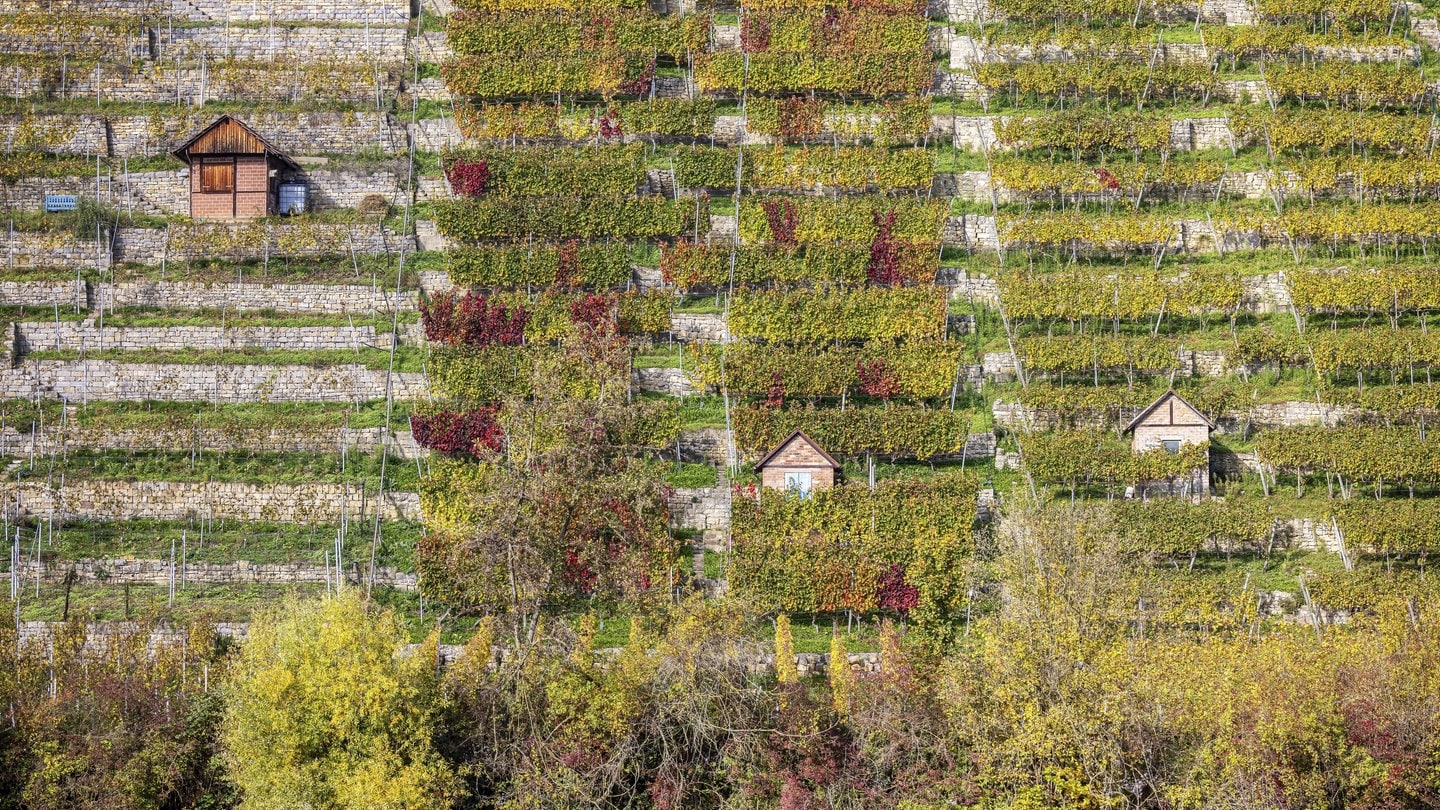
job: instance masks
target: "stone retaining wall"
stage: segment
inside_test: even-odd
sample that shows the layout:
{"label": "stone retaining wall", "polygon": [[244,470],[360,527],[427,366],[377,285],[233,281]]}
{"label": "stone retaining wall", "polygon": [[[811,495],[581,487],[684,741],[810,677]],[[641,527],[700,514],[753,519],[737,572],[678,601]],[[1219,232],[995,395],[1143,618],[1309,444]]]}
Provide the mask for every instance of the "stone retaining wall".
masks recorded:
{"label": "stone retaining wall", "polygon": [[729,486],[719,485],[712,487],[687,489],[675,488],[667,499],[671,517],[671,527],[698,530],[708,534],[712,531],[722,533],[719,539],[723,540],[723,531],[729,529],[731,500]]}
{"label": "stone retaining wall", "polygon": [[[193,226],[194,230],[131,228],[120,228],[115,243],[115,261],[157,265],[165,261],[214,258],[218,255],[230,258],[259,258],[285,256],[337,255],[352,252],[368,255],[397,253],[416,249],[414,236],[396,234],[379,225],[282,224],[270,224],[265,230],[267,245],[256,244],[219,251],[205,235],[225,235],[220,227],[244,227],[215,225]],[[194,233],[202,238],[188,239],[185,235]]]}
{"label": "stone retaining wall", "polygon": [[[354,364],[325,367],[254,365],[202,365],[123,363],[101,360],[50,360],[25,362],[14,368],[0,369],[0,397],[66,399],[72,402],[161,400],[230,403],[271,402],[366,402],[386,398],[386,372]],[[391,389],[396,400],[413,400],[424,397],[428,391],[424,373],[398,372],[393,377]]]}
{"label": "stone retaining wall", "polygon": [[410,4],[404,0],[380,0],[376,2],[363,2],[354,0],[171,0],[176,16],[184,16],[191,20],[234,21],[299,21],[400,26],[406,25],[410,18]]}
{"label": "stone retaining wall", "polygon": [[[246,115],[245,122],[281,150],[291,155],[350,154],[373,149],[392,154],[406,147],[406,128],[385,112],[308,112],[258,112]],[[107,143],[104,127],[108,127],[108,139],[113,157],[161,155],[213,120],[214,114],[197,108],[170,110],[159,120],[146,116],[112,116],[102,121],[100,145]]]}
{"label": "stone retaining wall", "polygon": [[106,243],[97,244],[95,240],[77,240],[68,233],[47,233],[17,232],[12,235],[6,235],[7,249],[3,259],[11,267],[82,268],[91,269],[108,267],[112,260]]}
{"label": "stone retaining wall", "polygon": [[86,286],[83,281],[73,280],[60,282],[42,281],[21,282],[0,280],[0,307],[27,306],[52,307],[57,304],[64,308],[85,307],[87,302]]}
{"label": "stone retaining wall", "polygon": [[636,368],[631,373],[631,385],[640,390],[667,394],[673,396],[692,396],[701,392],[693,385],[682,370],[678,368]]}
{"label": "stone retaining wall", "polygon": [[196,517],[305,524],[336,523],[344,516],[363,523],[367,515],[373,519],[378,502],[381,520],[420,519],[419,494],[389,491],[379,500],[374,492],[363,493],[360,487],[331,484],[255,485],[239,483],[155,481],[69,480],[53,490],[43,482],[0,482],[0,507],[11,520],[54,516],[58,518],[88,520],[127,520],[140,519],[179,520]]}
{"label": "stone retaining wall", "polygon": [[389,347],[391,334],[377,335],[373,326],[324,326],[302,327],[250,326],[233,327],[211,326],[136,327],[98,327],[94,319],[81,322],[16,322],[15,327],[15,343],[16,357],[33,351],[86,349],[93,350],[277,349],[302,350],[352,349],[362,347]]}
{"label": "stone retaining wall", "polygon": [[207,284],[191,282],[168,282],[146,281],[96,285],[91,303],[94,308],[141,307],[195,310],[234,309],[240,311],[271,310],[300,313],[350,313],[392,312],[397,306],[404,312],[418,309],[418,294],[409,291],[398,293],[360,284],[332,285],[242,283]]}
{"label": "stone retaining wall", "polygon": [[[228,563],[190,562],[172,565],[168,560],[148,559],[84,559],[73,560],[43,560],[38,565],[32,560],[23,560],[19,569],[22,580],[32,583],[36,580],[37,569],[42,583],[63,583],[70,571],[74,571],[77,583],[102,583],[112,585],[151,585],[168,586],[173,575],[177,587],[207,585],[274,584],[319,584],[334,580],[334,574],[324,566],[304,563],[254,563],[242,560]],[[374,571],[374,585],[412,591],[417,587],[418,575],[378,565]],[[368,584],[371,580],[367,562],[358,562],[358,577],[352,568],[345,573],[356,584]]]}
{"label": "stone retaining wall", "polygon": [[[343,447],[352,452],[375,452],[384,438],[382,428],[337,428],[306,431],[287,428],[253,427],[195,428],[193,424],[178,424],[148,429],[110,430],[77,426],[72,422],[62,430],[57,424],[21,433],[11,425],[0,429],[0,457],[43,456],[76,448],[145,452],[168,451],[295,453],[340,453]],[[411,431],[395,431],[388,445],[390,452],[407,461],[428,453],[415,442]]]}
{"label": "stone retaining wall", "polygon": [[702,428],[682,431],[677,441],[677,449],[680,457],[683,461],[708,463],[722,469],[728,465],[728,456],[726,430],[719,428]]}
{"label": "stone retaining wall", "polygon": [[695,342],[718,343],[727,342],[728,335],[722,314],[700,314],[676,313],[671,315],[671,326],[670,331],[674,338],[686,342]]}
{"label": "stone retaining wall", "polygon": [[[202,53],[221,58],[229,56],[247,60],[303,60],[319,58],[353,59],[360,55],[369,60],[391,63],[403,61],[407,48],[406,29],[385,27],[344,28],[336,27],[277,27],[253,28],[226,26],[188,28],[155,28],[156,44],[162,58],[197,56]],[[242,2],[226,4],[232,10],[249,4]]]}
{"label": "stone retaining wall", "polygon": [[[1293,401],[1280,403],[1256,404],[1249,409],[1227,411],[1217,419],[1220,433],[1238,433],[1248,428],[1272,428],[1325,425],[1331,426],[1357,418],[1366,412],[1356,407]],[[1046,411],[1030,409],[1022,404],[997,400],[992,403],[991,412],[997,425],[1017,429],[1049,430],[1061,426],[1059,420],[1051,418]],[[1113,426],[1102,416],[1090,416],[1074,420],[1075,426],[1087,428],[1104,428]],[[1138,408],[1121,408],[1118,413],[1116,421],[1122,424],[1134,415]]]}

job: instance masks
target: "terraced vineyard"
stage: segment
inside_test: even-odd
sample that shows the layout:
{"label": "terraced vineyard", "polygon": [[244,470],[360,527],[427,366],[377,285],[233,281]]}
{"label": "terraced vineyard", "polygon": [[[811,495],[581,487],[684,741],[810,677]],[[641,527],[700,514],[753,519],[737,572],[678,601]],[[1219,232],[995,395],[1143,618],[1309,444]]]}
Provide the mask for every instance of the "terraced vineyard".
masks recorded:
{"label": "terraced vineyard", "polygon": [[[17,676],[0,687],[29,742],[0,743],[22,777],[0,781],[0,806],[811,807],[1425,807],[1440,801],[1432,646],[1438,596],[1427,558],[1440,542],[1440,330],[1431,238],[1440,238],[1435,8],[1386,2],[1034,3],[1023,0],[765,0],[737,5],[679,0],[262,1],[245,6],[201,0],[0,0],[0,194],[9,224],[0,280],[0,504]],[[190,168],[170,152],[227,112],[296,164],[308,188],[305,213],[248,220],[192,219]],[[242,700],[259,714],[266,666],[330,685],[277,697],[277,713],[332,691],[345,707],[374,706],[318,672],[361,661],[399,707],[373,752],[246,749]],[[68,773],[38,768],[45,714],[89,711],[64,697],[119,689],[138,673],[195,714],[144,709],[157,736],[214,742],[191,760],[126,737],[116,760],[201,762],[125,782],[92,750]],[[834,463],[837,485],[775,487],[766,465],[799,432]],[[72,753],[109,728],[93,723],[66,743]],[[286,770],[299,761],[330,763],[313,779]],[[114,671],[90,672],[95,650],[114,652]],[[207,703],[213,666],[230,708]]]}

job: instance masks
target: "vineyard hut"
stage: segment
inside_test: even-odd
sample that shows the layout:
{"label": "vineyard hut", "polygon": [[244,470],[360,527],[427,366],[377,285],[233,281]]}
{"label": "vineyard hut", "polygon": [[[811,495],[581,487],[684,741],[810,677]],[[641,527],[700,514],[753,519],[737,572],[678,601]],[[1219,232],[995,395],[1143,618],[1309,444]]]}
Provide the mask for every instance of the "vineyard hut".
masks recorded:
{"label": "vineyard hut", "polygon": [[277,192],[281,176],[299,172],[299,166],[239,119],[227,114],[220,117],[174,150],[172,154],[190,166],[190,216],[195,219],[235,219],[267,216],[277,210]]}
{"label": "vineyard hut", "polygon": [[[1209,441],[1210,433],[1217,428],[1215,423],[1173,390],[1165,393],[1139,412],[1125,428],[1125,433],[1132,434],[1132,451],[1137,454],[1152,450],[1163,449],[1171,453],[1179,453],[1183,446],[1204,444]],[[1200,471],[1196,484],[1204,490],[1209,490],[1208,455],[1207,462]]]}
{"label": "vineyard hut", "polygon": [[836,472],[842,468],[840,464],[802,431],[796,430],[757,463],[756,470],[762,475],[762,487],[795,492],[804,497],[814,490],[831,488],[834,484]]}

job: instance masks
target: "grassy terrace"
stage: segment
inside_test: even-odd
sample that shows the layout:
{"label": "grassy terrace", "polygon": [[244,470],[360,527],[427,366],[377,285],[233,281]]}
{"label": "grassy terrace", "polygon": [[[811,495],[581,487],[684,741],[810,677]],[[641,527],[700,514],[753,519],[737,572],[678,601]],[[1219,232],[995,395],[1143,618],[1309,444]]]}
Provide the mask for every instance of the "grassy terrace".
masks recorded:
{"label": "grassy terrace", "polygon": [[[42,528],[44,535],[41,552],[43,560],[90,559],[168,559],[173,544],[178,554],[183,545],[188,562],[221,564],[241,560],[257,563],[302,563],[323,564],[325,551],[332,550],[340,525],[302,525],[273,522],[132,520],[128,521],[71,523]],[[419,523],[403,521],[382,521],[376,564],[412,570],[414,546],[422,533]],[[350,525],[346,545],[368,561],[373,523]],[[31,531],[21,526],[23,546]],[[2,562],[8,571],[8,557]]]}
{"label": "grassy terrace", "polygon": [[137,480],[244,483],[258,485],[289,485],[313,483],[364,485],[371,492],[379,489],[381,464],[385,463],[386,490],[414,491],[419,485],[416,463],[395,457],[386,460],[378,454],[267,453],[263,454],[211,453],[196,454],[149,451],[142,453],[80,450],[52,460],[37,457],[32,466],[28,463],[17,468],[11,476],[17,480],[42,478],[57,480],[63,475],[67,480]]}
{"label": "grassy terrace", "polygon": [[[26,355],[27,359],[75,361],[83,359],[139,364],[306,366],[325,367],[359,364],[373,370],[384,371],[391,368],[391,354],[387,349],[361,348],[357,350],[272,350],[250,349],[220,350],[111,350],[82,352],[77,350],[39,351]],[[394,372],[423,372],[425,368],[424,349],[413,346],[399,346],[394,353]]]}

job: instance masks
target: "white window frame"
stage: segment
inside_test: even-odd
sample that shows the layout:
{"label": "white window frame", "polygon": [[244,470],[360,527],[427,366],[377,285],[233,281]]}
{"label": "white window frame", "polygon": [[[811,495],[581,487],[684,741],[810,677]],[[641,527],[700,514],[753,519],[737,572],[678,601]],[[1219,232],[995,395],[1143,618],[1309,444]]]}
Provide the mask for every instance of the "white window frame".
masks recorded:
{"label": "white window frame", "polygon": [[784,486],[787,493],[793,493],[802,499],[808,497],[813,490],[814,480],[813,473],[808,471],[785,471],[784,476]]}
{"label": "white window frame", "polygon": [[[1162,438],[1160,441],[1162,449],[1166,450],[1169,454],[1178,454],[1185,443],[1184,438]],[[1175,446],[1172,450],[1170,445],[1173,442]]]}

